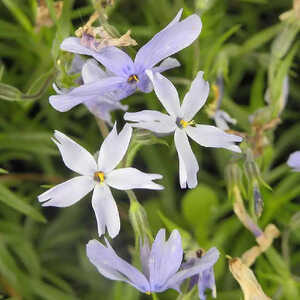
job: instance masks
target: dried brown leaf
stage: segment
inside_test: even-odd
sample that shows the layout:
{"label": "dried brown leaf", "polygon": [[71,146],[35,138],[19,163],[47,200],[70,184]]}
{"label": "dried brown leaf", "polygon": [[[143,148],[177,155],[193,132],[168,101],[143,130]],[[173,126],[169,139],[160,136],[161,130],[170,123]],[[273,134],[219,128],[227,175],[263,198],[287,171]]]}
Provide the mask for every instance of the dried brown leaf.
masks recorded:
{"label": "dried brown leaf", "polygon": [[99,17],[99,13],[95,12],[89,19],[87,23],[83,26],[79,28],[74,32],[76,36],[81,38],[81,44],[94,50],[97,51],[105,47],[112,46],[119,47],[134,46],[138,43],[130,37],[131,32],[129,29],[125,34],[118,38],[114,37],[106,30],[104,26],[94,27],[92,25]]}
{"label": "dried brown leaf", "polygon": [[[40,1],[37,10],[36,23],[35,30],[38,32],[42,26],[50,27],[54,24],[52,19],[51,18],[48,8],[45,2],[46,1]],[[58,2],[54,2],[54,8],[57,18],[59,18],[62,12],[63,6],[63,1],[56,1]]]}
{"label": "dried brown leaf", "polygon": [[138,43],[130,37],[131,32],[129,29],[125,34],[118,38],[113,37],[107,32],[103,26],[98,27],[81,27],[75,32],[76,36],[81,37],[81,43],[86,46],[96,51],[98,51],[105,47],[112,46],[119,47],[134,46]]}
{"label": "dried brown leaf", "polygon": [[255,246],[251,248],[244,253],[242,257],[242,260],[245,265],[250,266],[255,262],[256,258],[268,249],[272,244],[274,239],[280,236],[280,232],[276,226],[272,224],[269,224],[266,228],[263,234],[257,237],[256,240],[259,246]]}
{"label": "dried brown leaf", "polygon": [[229,267],[230,271],[241,287],[242,290],[244,295],[244,300],[270,300],[272,299],[267,296],[266,296],[260,285],[257,280],[252,270],[242,263],[241,259],[237,258],[234,258],[229,260]]}

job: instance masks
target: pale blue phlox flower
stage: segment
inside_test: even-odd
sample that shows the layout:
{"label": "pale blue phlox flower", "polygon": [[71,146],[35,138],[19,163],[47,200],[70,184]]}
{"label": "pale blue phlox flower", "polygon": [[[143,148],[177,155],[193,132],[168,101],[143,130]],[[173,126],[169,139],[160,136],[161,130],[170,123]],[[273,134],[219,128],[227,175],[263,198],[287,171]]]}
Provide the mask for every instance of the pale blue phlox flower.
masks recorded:
{"label": "pale blue phlox flower", "polygon": [[168,113],[168,115],[157,111],[147,110],[134,113],[125,113],[124,119],[136,123],[130,123],[131,126],[139,128],[147,129],[158,134],[170,134],[174,133],[175,146],[178,154],[179,162],[179,176],[181,188],[193,188],[197,186],[197,173],[199,169],[198,163],[189,143],[188,136],[202,146],[209,147],[224,148],[236,152],[241,152],[240,148],[234,143],[243,141],[240,136],[229,134],[214,126],[206,125],[198,125],[192,119],[205,103],[209,93],[209,85],[203,78],[203,72],[199,72],[192,83],[189,91],[185,96],[181,105],[176,88],[169,80],[160,74],[147,70],[147,74],[152,81],[156,95]]}
{"label": "pale blue phlox flower", "polygon": [[61,45],[61,49],[67,51],[79,54],[88,55],[93,57],[103,65],[110,73],[109,77],[90,82],[74,89],[68,94],[51,96],[49,100],[51,105],[59,111],[67,111],[79,104],[99,96],[113,91],[117,94],[118,100],[125,98],[133,93],[137,90],[147,93],[152,91],[153,87],[145,71],[150,68],[153,72],[162,72],[180,65],[176,59],[168,57],[174,54],[190,45],[198,36],[201,32],[202,24],[199,16],[194,14],[180,22],[182,8],[173,20],[138,51],[134,61],[123,51],[115,47],[106,47],[98,51],[82,44],[80,38],[72,37],[65,39]]}
{"label": "pale blue phlox flower", "polygon": [[102,275],[110,279],[127,282],[141,292],[149,294],[153,292],[162,292],[168,289],[174,289],[180,292],[180,286],[186,279],[198,274],[202,274],[211,269],[218,259],[219,255],[219,251],[215,248],[211,248],[204,256],[191,266],[183,269],[182,267],[183,253],[181,237],[177,230],[173,230],[168,240],[165,239],[165,230],[161,229],[157,234],[151,249],[147,241],[141,248],[140,256],[142,267],[142,272],[137,269],[118,256],[110,245],[106,239],[106,246],[95,240],[91,240],[87,245],[87,255],[89,259],[95,266]]}
{"label": "pale blue phlox flower", "polygon": [[[120,103],[118,94],[114,92],[108,92],[103,95],[88,97],[88,95],[83,103],[88,109],[89,111],[97,117],[105,121],[112,126],[111,117],[111,112],[115,110],[122,110],[124,111],[128,109],[128,105],[123,105]],[[71,70],[70,74],[75,73],[81,73],[81,77],[77,80],[80,84],[80,81],[87,84],[101,80],[107,78],[111,76],[109,72],[104,71],[97,63],[94,59],[90,59],[86,61],[82,60],[78,55],[75,55],[72,63]],[[57,94],[61,95],[72,94],[72,90],[75,88],[69,89],[59,89],[55,83],[53,87]],[[63,103],[60,104],[63,105]]]}
{"label": "pale blue phlox flower", "polygon": [[67,207],[76,203],[90,192],[93,191],[92,204],[96,217],[99,236],[105,233],[106,227],[109,234],[113,239],[119,233],[120,227],[120,220],[117,206],[112,194],[110,188],[114,188],[119,190],[142,189],[147,189],[160,190],[164,187],[152,181],[163,177],[158,174],[148,174],[131,167],[127,168],[116,168],[123,158],[127,150],[132,134],[132,128],[126,124],[118,135],[115,124],[109,135],[105,138],[100,148],[97,162],[94,158],[87,150],[59,131],[55,131],[53,141],[58,147],[65,165],[72,170],[80,175],[58,185],[38,196],[38,201],[43,202],[43,206]]}

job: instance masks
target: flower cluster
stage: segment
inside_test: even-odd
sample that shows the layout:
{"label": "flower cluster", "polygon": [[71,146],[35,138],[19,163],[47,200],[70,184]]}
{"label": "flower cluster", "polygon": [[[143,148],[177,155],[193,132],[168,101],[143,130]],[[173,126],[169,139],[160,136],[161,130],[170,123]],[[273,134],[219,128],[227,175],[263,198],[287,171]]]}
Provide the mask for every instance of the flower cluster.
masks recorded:
{"label": "flower cluster", "polygon": [[[174,141],[178,155],[180,188],[193,188],[197,186],[198,163],[189,143],[188,137],[200,145],[206,147],[224,148],[236,152],[241,152],[240,148],[234,143],[243,141],[241,137],[227,133],[222,129],[209,125],[196,124],[193,118],[206,102],[209,92],[209,83],[203,79],[203,72],[199,71],[181,105],[175,86],[161,72],[180,66],[179,62],[170,56],[187,47],[199,36],[202,26],[200,18],[194,14],[180,22],[182,11],[181,9],[174,19],[137,52],[134,62],[124,51],[112,46],[97,49],[88,46],[92,43],[83,43],[81,38],[71,37],[65,39],[61,45],[62,50],[75,53],[77,62],[74,67],[80,70],[81,76],[78,82],[80,86],[67,89],[55,87],[58,94],[50,97],[50,104],[59,111],[66,111],[82,103],[96,116],[111,124],[110,111],[117,109],[128,110],[127,106],[122,105],[120,101],[138,90],[145,93],[154,91],[167,114],[158,111],[146,110],[138,112],[129,112],[124,115],[124,120],[129,121],[118,134],[116,124],[104,140],[96,157],[61,132],[55,131],[53,140],[60,152],[65,165],[79,175],[46,191],[37,198],[45,206],[67,207],[77,202],[93,190],[92,205],[97,221],[99,236],[105,234],[106,228],[111,238],[116,237],[120,230],[120,219],[116,203],[111,192],[111,188],[120,190],[143,189],[160,190],[164,187],[152,181],[163,178],[160,174],[148,174],[131,167],[122,167],[122,161],[130,144],[133,128],[142,128],[160,135],[169,135],[174,133]],[[87,244],[87,254],[90,260],[102,275],[113,280],[125,281],[144,293],[161,292],[170,288],[180,291],[180,285],[185,279],[189,278],[198,285],[200,299],[205,299],[204,291],[207,287],[212,290],[215,297],[215,285],[213,267],[219,256],[218,249],[212,248],[202,257],[183,263],[183,252],[180,234],[177,230],[173,231],[168,241],[165,241],[165,231],[160,229],[151,247],[146,237],[141,248],[141,258],[143,273],[117,256],[106,239],[106,247],[95,239]],[[86,55],[92,57],[84,62],[78,55]],[[106,69],[104,71],[99,63]]]}

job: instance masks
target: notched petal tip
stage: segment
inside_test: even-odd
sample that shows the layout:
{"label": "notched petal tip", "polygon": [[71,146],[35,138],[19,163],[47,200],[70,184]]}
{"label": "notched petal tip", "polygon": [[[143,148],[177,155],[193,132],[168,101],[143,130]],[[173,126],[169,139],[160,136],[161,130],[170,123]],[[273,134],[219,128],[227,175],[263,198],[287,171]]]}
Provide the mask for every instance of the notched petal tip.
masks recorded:
{"label": "notched petal tip", "polygon": [[155,239],[156,240],[160,240],[164,242],[165,240],[166,230],[165,228],[161,228],[157,233]]}
{"label": "notched petal tip", "polygon": [[[49,207],[53,205],[49,204],[49,202],[45,202],[41,205],[44,207]],[[52,199],[46,199],[48,200],[44,200],[47,201]]]}
{"label": "notched petal tip", "polygon": [[[50,198],[46,196],[45,198],[44,193],[40,195],[37,197],[37,198],[39,202],[44,202],[50,200]],[[43,203],[42,206],[44,206]]]}
{"label": "notched petal tip", "polygon": [[148,185],[148,189],[157,190],[163,190],[164,188],[165,187],[161,185],[156,183],[153,183]]}
{"label": "notched petal tip", "polygon": [[163,177],[161,174],[151,173],[148,175],[151,176],[151,180],[162,179]]}

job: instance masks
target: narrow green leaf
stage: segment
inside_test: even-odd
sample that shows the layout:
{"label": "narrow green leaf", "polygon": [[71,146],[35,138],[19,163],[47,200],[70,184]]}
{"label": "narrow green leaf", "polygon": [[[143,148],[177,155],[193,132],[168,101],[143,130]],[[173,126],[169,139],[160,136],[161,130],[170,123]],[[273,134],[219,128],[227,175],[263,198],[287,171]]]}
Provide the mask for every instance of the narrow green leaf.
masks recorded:
{"label": "narrow green leaf", "polygon": [[55,38],[53,42],[52,49],[52,55],[54,60],[56,60],[60,49],[60,45],[63,40],[70,35],[71,29],[71,15],[73,0],[65,0],[64,2],[62,14],[57,23],[57,30]]}
{"label": "narrow green leaf", "polygon": [[32,31],[33,33],[33,28],[29,19],[28,18],[22,11],[18,6],[14,0],[2,0],[3,4],[7,7],[17,20],[22,26],[25,30],[31,33]]}
{"label": "narrow green leaf", "polygon": [[17,196],[6,187],[2,185],[0,185],[0,201],[5,204],[18,211],[40,222],[46,223],[46,220],[42,214],[36,209],[19,196]]}
{"label": "narrow green leaf", "polygon": [[2,168],[0,168],[0,174],[7,174],[10,173],[6,170]]}
{"label": "narrow green leaf", "polygon": [[272,39],[279,31],[282,27],[282,24],[277,24],[259,32],[251,37],[241,46],[240,51],[240,55],[243,55],[259,48]]}
{"label": "narrow green leaf", "polygon": [[203,73],[209,73],[212,68],[212,64],[215,57],[219,50],[227,39],[230,37],[240,29],[241,25],[235,25],[227,31],[215,42],[207,56],[205,63],[204,70],[206,71]]}

